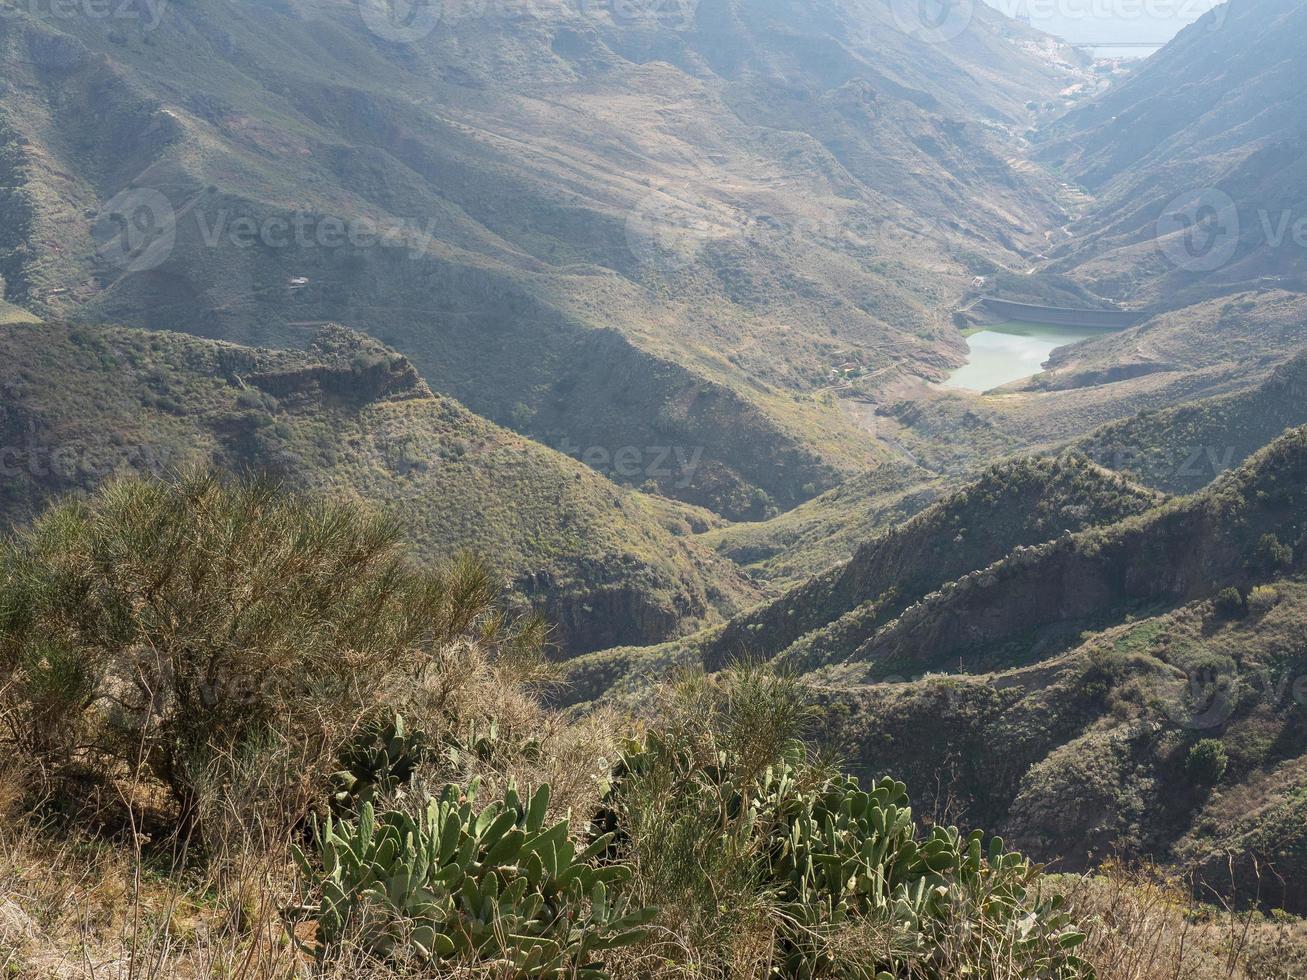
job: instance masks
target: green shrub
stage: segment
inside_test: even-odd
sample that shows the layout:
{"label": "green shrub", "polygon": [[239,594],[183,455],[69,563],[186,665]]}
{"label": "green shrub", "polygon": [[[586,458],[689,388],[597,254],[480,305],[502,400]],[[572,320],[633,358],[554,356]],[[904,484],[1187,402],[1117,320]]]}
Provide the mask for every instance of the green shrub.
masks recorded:
{"label": "green shrub", "polygon": [[416,815],[391,810],[376,817],[371,803],[364,803],[357,821],[328,822],[318,836],[319,864],[295,848],[295,860],[320,897],[319,904],[298,911],[317,920],[320,960],[331,960],[349,943],[375,957],[402,961],[481,960],[512,967],[504,976],[593,980],[607,976],[597,954],[642,940],[655,909],[633,909],[619,891],[631,874],[625,865],[595,866],[594,859],[608,849],[612,838],[601,837],[579,853],[571,843],[567,819],[545,826],[551,790],[542,785],[526,804],[510,788],[505,800],[475,811],[476,783],[466,788],[451,785]]}
{"label": "green shrub", "polygon": [[1185,761],[1185,770],[1188,777],[1198,786],[1206,788],[1217,785],[1223,777],[1229,764],[1226,750],[1222,742],[1215,739],[1203,739],[1194,744],[1189,751]]}
{"label": "green shrub", "polygon": [[417,680],[460,640],[503,651],[539,645],[538,625],[506,618],[498,607],[496,582],[484,566],[462,558],[441,571],[418,570],[405,562],[396,525],[348,506],[306,500],[261,483],[230,484],[201,473],[170,483],[136,480],[113,483],[85,502],[55,507],[0,551],[0,720],[0,747],[33,759],[44,773],[106,779],[125,772],[156,776],[176,799],[180,828],[192,829],[198,786],[220,784],[210,770],[245,744],[269,737],[288,745],[287,756],[298,759],[282,799],[298,795],[306,808],[335,764],[339,744],[390,690],[413,689]]}
{"label": "green shrub", "polygon": [[1254,560],[1255,566],[1259,571],[1274,572],[1290,567],[1293,562],[1293,549],[1279,541],[1276,535],[1268,533],[1261,536],[1256,547]]}
{"label": "green shrub", "polygon": [[1086,968],[1070,951],[1083,940],[1059,899],[1040,899],[1037,890],[1041,869],[1015,853],[1005,851],[1000,837],[985,841],[981,830],[964,836],[955,828],[935,827],[924,836],[914,823],[904,784],[886,779],[865,793],[854,778],[839,776],[812,790],[803,791],[791,766],[780,766],[752,806],[769,865],[764,872],[799,928],[789,943],[787,971],[796,976],[833,971],[840,965],[827,950],[805,938],[858,919],[880,918],[893,924],[899,956],[876,967],[899,970],[911,965],[918,975],[934,966],[941,977],[948,972],[938,953],[949,941],[946,935],[960,919],[968,924],[967,942],[977,948],[970,958],[983,962],[1007,961],[1022,965],[1023,976],[1075,976]]}
{"label": "green shrub", "polygon": [[[1002,841],[939,826],[924,834],[913,820],[904,785],[887,779],[864,792],[855,780],[807,762],[802,744],[790,741],[760,774],[727,749],[703,763],[700,748],[674,730],[668,738],[652,732],[625,754],[610,801],[616,824],[628,836],[627,848],[646,886],[667,894],[667,905],[680,915],[698,887],[715,899],[703,918],[716,923],[749,908],[772,911],[782,976],[952,977],[962,962],[1011,962],[1031,976],[1074,977],[1091,975],[1073,951],[1084,939],[1059,899],[1039,895],[1041,868],[1004,849]],[[890,938],[886,943],[851,946],[835,941],[842,931],[866,926]]]}
{"label": "green shrub", "polygon": [[1267,585],[1258,585],[1250,593],[1247,600],[1248,610],[1256,616],[1263,616],[1278,604],[1281,599],[1280,591],[1275,586]]}
{"label": "green shrub", "polygon": [[1244,596],[1237,588],[1227,587],[1219,592],[1214,600],[1214,609],[1219,616],[1226,619],[1237,619],[1245,615],[1247,611],[1247,604]]}

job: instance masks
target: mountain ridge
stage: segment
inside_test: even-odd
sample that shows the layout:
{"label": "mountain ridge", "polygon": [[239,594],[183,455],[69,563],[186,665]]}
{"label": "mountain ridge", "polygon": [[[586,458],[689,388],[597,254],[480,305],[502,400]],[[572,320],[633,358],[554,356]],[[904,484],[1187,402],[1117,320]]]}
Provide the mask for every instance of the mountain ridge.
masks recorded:
{"label": "mountain ridge", "polygon": [[652,642],[718,616],[756,593],[732,566],[669,529],[675,522],[640,494],[614,485],[582,464],[477,418],[454,400],[433,393],[407,359],[366,336],[340,327],[323,328],[307,351],[258,350],[184,335],[116,328],[48,324],[1,328],[0,432],[6,476],[0,511],[7,523],[20,524],[61,495],[92,490],[120,471],[163,476],[197,465],[264,474],[288,486],[371,503],[403,521],[422,558],[438,563],[465,549],[493,556],[521,599],[540,609],[556,624],[555,641],[568,655],[630,639]]}

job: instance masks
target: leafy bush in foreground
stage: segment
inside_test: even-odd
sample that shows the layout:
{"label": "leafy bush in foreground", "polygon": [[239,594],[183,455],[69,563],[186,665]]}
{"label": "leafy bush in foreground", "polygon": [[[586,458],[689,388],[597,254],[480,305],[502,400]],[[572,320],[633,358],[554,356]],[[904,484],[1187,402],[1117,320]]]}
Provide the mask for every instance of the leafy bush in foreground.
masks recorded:
{"label": "leafy bush in foreground", "polygon": [[440,570],[418,569],[406,561],[397,525],[351,506],[305,499],[263,483],[230,483],[199,473],[174,483],[131,479],[109,485],[87,501],[57,506],[0,550],[0,749],[28,758],[49,777],[107,780],[124,773],[147,773],[172,793],[183,833],[196,831],[197,796],[221,761],[248,744],[274,740],[287,746],[284,778],[268,791],[296,820],[336,757],[341,741],[389,695],[411,692],[457,642],[505,652],[539,644],[536,623],[513,621],[499,610],[497,583],[483,564],[461,559]]}
{"label": "leafy bush in foreground", "polygon": [[306,912],[318,919],[319,957],[329,960],[350,942],[369,954],[398,961],[477,960],[501,964],[507,976],[596,980],[606,975],[595,954],[642,940],[654,909],[632,910],[619,890],[631,873],[625,865],[594,866],[593,859],[608,847],[610,838],[601,838],[579,853],[570,841],[568,820],[544,826],[551,790],[544,784],[525,804],[512,789],[503,800],[474,811],[475,784],[466,789],[451,785],[416,815],[391,810],[376,817],[371,803],[363,803],[358,821],[328,822],[318,837],[321,869],[295,848],[296,862],[321,894],[320,905]]}
{"label": "leafy bush in foreground", "polygon": [[[905,960],[930,961],[934,950],[947,943],[946,930],[961,917],[971,923],[970,943],[990,948],[977,954],[982,961],[998,958],[1021,963],[1031,976],[1074,975],[1085,965],[1068,952],[1083,941],[1058,898],[1043,900],[1036,893],[1041,869],[1004,848],[1001,838],[991,838],[986,846],[981,830],[964,837],[955,827],[933,827],[928,835],[918,835],[903,783],[885,779],[865,793],[854,778],[839,776],[814,789],[804,790],[796,781],[795,768],[784,762],[771,775],[750,807],[750,821],[762,837],[770,866],[764,871],[787,910],[804,929],[815,932],[862,917],[880,917],[892,922]],[[787,965],[796,976],[818,967],[829,970],[837,966],[828,954],[801,941],[795,942]]]}
{"label": "leafy bush in foreground", "polygon": [[[742,742],[739,718],[786,717],[785,703],[795,694],[782,679],[769,686],[750,671],[720,680],[707,708],[697,693],[693,715],[719,718],[703,727],[673,725],[628,746],[609,800],[610,822],[624,834],[624,847],[649,894],[669,893],[668,903],[694,904],[697,891],[716,895],[715,908],[701,908],[698,920],[714,922],[751,907],[774,936],[774,968],[784,977],[933,978],[994,975],[998,963],[1019,969],[1022,976],[1060,978],[1093,976],[1074,951],[1084,940],[1060,898],[1040,895],[1042,869],[979,832],[966,835],[949,826],[923,831],[913,819],[904,784],[887,779],[864,791],[856,780],[809,761],[803,743],[789,740],[767,766],[758,767],[763,741]],[[742,969],[727,937],[716,970],[727,974],[752,970],[753,963]],[[775,728],[759,737],[774,745]],[[696,927],[681,921],[682,932]]]}

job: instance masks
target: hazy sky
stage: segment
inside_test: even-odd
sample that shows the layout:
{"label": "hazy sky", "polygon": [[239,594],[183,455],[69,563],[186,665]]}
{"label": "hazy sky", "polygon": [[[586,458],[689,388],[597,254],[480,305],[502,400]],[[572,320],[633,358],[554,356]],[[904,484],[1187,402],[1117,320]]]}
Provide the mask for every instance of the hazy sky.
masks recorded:
{"label": "hazy sky", "polygon": [[1072,41],[1164,42],[1218,4],[1218,0],[986,0],[993,6],[1014,15],[1024,7],[1029,11],[1034,26]]}

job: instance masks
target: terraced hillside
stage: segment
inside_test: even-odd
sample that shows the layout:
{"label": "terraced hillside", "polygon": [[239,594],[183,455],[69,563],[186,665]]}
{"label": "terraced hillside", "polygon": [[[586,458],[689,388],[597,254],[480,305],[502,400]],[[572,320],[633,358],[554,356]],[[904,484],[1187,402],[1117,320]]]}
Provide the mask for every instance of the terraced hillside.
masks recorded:
{"label": "terraced hillside", "polygon": [[654,643],[725,615],[757,594],[731,565],[667,528],[689,527],[664,505],[611,483],[582,464],[478,418],[452,399],[433,394],[408,360],[365,336],[337,327],[324,328],[303,353],[247,348],[175,334],[124,328],[16,325],[0,328],[0,466],[0,521],[13,525],[32,516],[59,494],[89,490],[119,471],[165,476],[194,463],[268,475],[288,485],[377,506],[399,519],[423,560],[439,562],[466,548],[491,557],[522,599],[541,609],[556,626],[554,640],[567,655],[628,642]]}
{"label": "terraced hillside", "polygon": [[12,304],[0,301],[0,326],[18,323],[25,323],[38,322],[38,318],[19,307]]}

